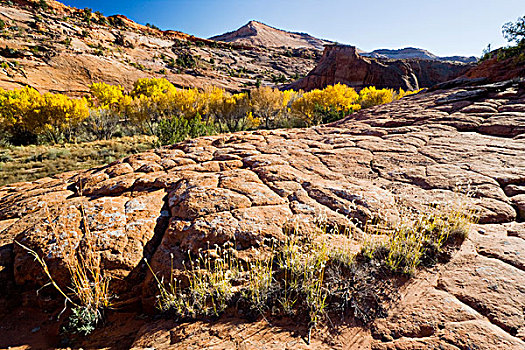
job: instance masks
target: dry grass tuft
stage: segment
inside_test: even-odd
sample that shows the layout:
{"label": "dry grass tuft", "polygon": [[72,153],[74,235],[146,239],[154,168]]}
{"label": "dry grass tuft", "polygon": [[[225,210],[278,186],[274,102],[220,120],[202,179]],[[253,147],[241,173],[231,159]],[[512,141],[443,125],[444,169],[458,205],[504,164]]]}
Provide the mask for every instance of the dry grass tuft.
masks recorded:
{"label": "dry grass tuft", "polygon": [[72,306],[72,313],[69,318],[69,322],[65,327],[65,331],[86,335],[92,332],[103,317],[103,311],[111,306],[109,290],[110,277],[105,276],[101,268],[100,257],[93,246],[94,238],[86,222],[83,206],[81,207],[83,235],[82,246],[78,246],[69,235],[61,234],[48,218],[51,227],[54,235],[59,240],[60,253],[70,275],[71,283],[67,292],[56,282],[48,268],[46,261],[35,251],[19,242],[15,242],[31,254],[41,266],[50,283],[66,300],[66,307],[68,301]]}

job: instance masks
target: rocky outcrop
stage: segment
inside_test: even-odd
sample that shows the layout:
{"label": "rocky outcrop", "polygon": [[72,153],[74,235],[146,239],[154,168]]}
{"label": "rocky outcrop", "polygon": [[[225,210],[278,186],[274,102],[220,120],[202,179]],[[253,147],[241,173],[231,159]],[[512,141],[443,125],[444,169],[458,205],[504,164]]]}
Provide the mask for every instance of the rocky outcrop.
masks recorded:
{"label": "rocky outcrop", "polygon": [[[83,10],[66,6],[52,0],[47,0],[48,11],[43,9],[40,2],[20,0],[15,2],[1,2],[0,7],[0,19],[6,24],[5,33],[0,39],[0,88],[11,89],[30,86],[42,92],[59,92],[74,96],[82,96],[88,92],[90,83],[99,82],[123,86],[128,91],[139,78],[165,78],[178,87],[202,88],[211,85],[238,92],[259,81],[264,84],[272,85],[276,75],[290,79],[298,74],[308,74],[320,57],[319,49],[305,48],[292,50],[273,47],[256,47],[239,43],[222,43],[197,37],[177,31],[163,31],[138,24],[122,15],[106,17],[93,13],[89,21],[85,20]],[[179,57],[192,57],[196,63],[195,68],[176,63]]]}
{"label": "rocky outcrop", "polygon": [[324,45],[333,43],[326,40],[316,38],[308,34],[304,33],[289,32],[272,27],[257,21],[250,21],[249,23],[234,31],[212,37],[211,40],[237,43],[268,47],[304,48],[310,48],[319,50],[323,49]]}
{"label": "rocky outcrop", "polygon": [[[494,82],[502,81],[516,77],[525,77],[525,60],[521,59],[521,60],[517,57],[512,57],[505,59],[499,59],[496,57],[488,59],[480,63],[465,73],[464,77],[471,79],[481,78],[485,78],[489,81]],[[520,54],[525,56],[525,51]]]}
{"label": "rocky outcrop", "polygon": [[[119,302],[150,302],[155,291],[142,259],[147,257],[155,271],[165,275],[171,267],[180,272],[186,251],[197,252],[234,240],[240,255],[264,249],[272,237],[279,240],[299,222],[306,230],[321,215],[330,223],[351,227],[378,215],[396,218],[400,199],[409,207],[422,208],[428,204],[453,200],[458,185],[469,185],[474,196],[468,200],[468,207],[478,211],[479,223],[459,250],[448,263],[423,271],[400,290],[400,298],[368,327],[357,326],[350,321],[342,325],[337,336],[327,336],[331,330],[318,330],[313,336],[316,348],[380,349],[445,348],[523,349],[525,345],[524,291],[525,277],[523,258],[525,251],[524,199],[525,185],[525,87],[523,80],[497,84],[459,87],[414,95],[393,103],[364,110],[334,124],[306,129],[245,132],[200,138],[129,157],[103,167],[0,188],[0,273],[2,287],[14,282],[23,290],[32,291],[46,281],[41,269],[27,252],[12,242],[17,241],[34,249],[48,261],[49,268],[60,284],[68,276],[59,252],[64,243],[82,246],[89,239],[100,257],[105,272],[113,277],[112,290],[119,295]],[[219,344],[216,348],[242,345],[246,348],[281,348],[288,343],[300,348],[307,347],[294,330],[282,324],[255,323],[228,319],[210,323],[176,324],[172,320],[146,323],[133,342],[136,348],[188,348]],[[84,235],[80,221],[84,215],[92,235]],[[4,328],[0,326],[0,339],[12,339],[2,335]]]}
{"label": "rocky outcrop", "polygon": [[323,56],[317,66],[304,78],[286,87],[296,90],[309,90],[317,88],[323,88],[329,85],[340,83],[359,89],[368,86],[375,86],[379,88],[390,88],[412,90],[431,86],[438,83],[453,79],[463,74],[473,66],[461,63],[429,60],[410,59],[402,60],[378,59],[363,57],[359,54],[356,48],[352,46],[332,45],[325,48]]}

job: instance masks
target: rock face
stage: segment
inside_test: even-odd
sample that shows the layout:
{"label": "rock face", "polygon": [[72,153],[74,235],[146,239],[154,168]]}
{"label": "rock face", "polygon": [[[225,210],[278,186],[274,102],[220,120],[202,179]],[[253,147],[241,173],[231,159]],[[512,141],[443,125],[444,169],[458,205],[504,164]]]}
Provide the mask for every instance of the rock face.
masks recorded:
{"label": "rock face", "polygon": [[401,60],[377,59],[362,57],[354,46],[331,45],[326,47],[319,63],[306,77],[286,87],[297,90],[301,89],[306,91],[318,88],[323,88],[329,85],[340,83],[359,89],[368,86],[375,86],[379,88],[390,88],[412,90],[431,86],[438,83],[453,79],[467,72],[471,65],[461,63],[430,60],[411,59]]}
{"label": "rock face", "polygon": [[[129,157],[103,167],[0,188],[0,265],[8,274],[0,274],[2,286],[13,281],[23,290],[31,290],[46,281],[39,267],[24,249],[12,244],[15,240],[34,249],[48,261],[51,272],[59,282],[67,276],[61,257],[64,241],[81,247],[88,238],[101,258],[105,273],[114,277],[112,288],[123,301],[141,298],[146,305],[154,292],[142,258],[149,259],[154,270],[165,274],[172,264],[177,272],[187,251],[196,252],[209,246],[235,240],[239,250],[246,252],[262,247],[265,241],[272,238],[282,239],[289,228],[299,223],[307,228],[320,214],[333,224],[350,226],[378,215],[395,217],[398,213],[396,198],[417,209],[431,203],[452,201],[457,185],[469,185],[474,195],[467,205],[479,211],[479,223],[450,262],[422,272],[400,289],[400,298],[386,310],[386,317],[377,319],[367,328],[345,323],[336,337],[329,336],[331,330],[318,330],[313,336],[316,348],[372,349],[446,348],[525,349],[525,272],[524,268],[525,234],[523,194],[525,186],[525,85],[522,81],[488,85],[468,86],[413,95],[393,103],[364,110],[330,125],[306,129],[247,132],[200,138]],[[250,324],[235,319],[209,323],[175,324],[169,320],[146,324],[134,339],[134,348],[240,347],[250,349],[260,348],[307,347],[293,330],[261,322]],[[81,230],[80,220],[84,216],[92,234],[88,237]]]}
{"label": "rock face", "polygon": [[[0,20],[6,23],[5,34],[0,39],[0,60],[4,63],[0,73],[0,88],[13,89],[28,85],[42,92],[59,92],[75,96],[86,94],[91,83],[100,82],[122,86],[129,91],[138,78],[166,78],[178,87],[202,88],[212,85],[232,91],[239,91],[259,80],[264,84],[273,85],[272,76],[285,76],[288,80],[299,74],[307,74],[315,65],[321,54],[318,49],[309,44],[305,48],[288,50],[274,47],[256,47],[238,43],[220,43],[175,31],[163,31],[138,24],[123,16],[100,17],[94,13],[89,21],[84,20],[84,11],[66,6],[53,0],[47,0],[48,11],[41,9],[40,1],[18,1],[0,3]],[[180,57],[194,59],[197,65],[190,67],[176,63]]]}
{"label": "rock face", "polygon": [[[515,77],[525,77],[525,61],[517,59],[513,57],[504,60],[500,60],[496,57],[482,62],[465,73],[464,77],[472,79],[484,77],[485,78],[492,82],[496,82],[514,78]],[[523,51],[521,55],[525,54]]]}
{"label": "rock face", "polygon": [[326,40],[316,38],[306,33],[300,33],[290,32],[278,29],[257,21],[251,21],[237,30],[209,38],[212,40],[227,42],[231,42],[252,45],[270,47],[309,48],[322,50],[325,45],[333,43]]}
{"label": "rock face", "polygon": [[371,52],[366,53],[364,52],[359,54],[362,56],[376,58],[401,59],[421,59],[443,61],[451,61],[467,63],[475,63],[477,60],[477,58],[473,56],[468,57],[460,56],[450,56],[440,57],[426,50],[418,48],[408,47],[404,48],[395,50],[387,49],[378,49]]}

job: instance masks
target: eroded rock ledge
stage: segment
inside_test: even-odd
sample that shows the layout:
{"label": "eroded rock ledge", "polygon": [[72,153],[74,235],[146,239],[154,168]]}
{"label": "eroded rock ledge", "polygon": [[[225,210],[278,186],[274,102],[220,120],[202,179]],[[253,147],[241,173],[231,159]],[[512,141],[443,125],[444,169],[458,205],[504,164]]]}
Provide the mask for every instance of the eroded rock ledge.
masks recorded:
{"label": "eroded rock ledge", "polygon": [[[46,257],[58,280],[66,276],[57,247],[67,235],[76,245],[82,242],[81,209],[85,212],[106,272],[114,277],[114,289],[123,299],[148,301],[152,292],[142,261],[144,257],[151,259],[153,268],[159,272],[170,266],[170,254],[175,256],[175,268],[179,268],[184,253],[235,239],[240,250],[258,246],[267,238],[282,238],[286,229],[299,222],[306,226],[321,214],[334,224],[351,226],[378,215],[397,216],[396,197],[416,208],[432,202],[451,200],[455,187],[470,185],[475,195],[470,204],[480,211],[480,224],[449,263],[421,273],[402,289],[400,301],[391,307],[386,318],[376,320],[369,329],[347,326],[329,341],[319,340],[318,348],[344,347],[388,349],[429,348],[463,349],[474,345],[486,349],[525,349],[525,222],[525,83],[516,81],[502,84],[456,88],[415,95],[390,104],[364,110],[334,124],[307,129],[246,132],[201,138],[129,157],[104,167],[0,188],[0,259],[2,284],[13,278],[17,285],[30,289],[45,281],[40,268],[26,252],[12,245],[15,239],[35,249]],[[157,323],[142,330],[134,341],[137,348],[147,347],[156,341],[156,349],[174,345],[173,336],[163,337],[161,328],[173,335],[183,331],[181,327],[197,327],[193,332],[177,338],[179,348],[210,341],[210,332],[230,336],[231,344],[245,344],[247,348],[279,348],[298,337],[290,333],[274,332],[266,325],[265,337],[249,340],[246,335],[257,331],[260,323],[240,328],[215,324],[173,325],[168,331]]]}

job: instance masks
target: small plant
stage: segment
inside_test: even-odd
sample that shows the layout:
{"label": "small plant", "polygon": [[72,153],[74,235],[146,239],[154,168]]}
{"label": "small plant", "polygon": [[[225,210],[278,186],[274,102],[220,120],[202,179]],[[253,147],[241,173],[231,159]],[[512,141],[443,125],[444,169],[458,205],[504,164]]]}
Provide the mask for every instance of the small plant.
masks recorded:
{"label": "small plant", "polygon": [[[96,253],[93,244],[94,238],[89,229],[82,204],[80,208],[82,219],[82,225],[84,233],[84,246],[77,251],[76,245],[71,238],[66,238],[60,245],[64,263],[69,271],[71,280],[71,295],[66,294],[61,287],[57,284],[48,268],[46,261],[30,248],[17,241],[18,245],[30,253],[41,266],[45,274],[49,279],[51,284],[72,306],[72,313],[64,330],[71,333],[76,333],[85,335],[91,333],[102,319],[104,310],[110,307],[109,285],[110,279],[103,274],[100,264],[100,258]],[[52,220],[48,219],[49,225],[54,236],[58,238],[64,236],[57,232]]]}
{"label": "small plant", "polygon": [[270,295],[273,281],[273,268],[274,254],[272,253],[270,258],[266,260],[258,259],[248,265],[248,270],[249,272],[247,277],[248,281],[246,288],[242,290],[242,295],[252,308],[263,314],[268,304],[268,299]]}
{"label": "small plant", "polygon": [[72,39],[69,37],[68,37],[64,39],[61,43],[65,45],[68,49],[71,45]]}
{"label": "small plant", "polygon": [[382,259],[388,268],[394,272],[408,275],[412,275],[420,265],[432,265],[436,263],[443,248],[448,242],[463,241],[468,234],[470,224],[476,221],[475,211],[464,208],[463,202],[457,193],[456,196],[459,202],[429,207],[428,213],[408,212],[404,213],[399,222],[391,227],[388,240],[376,246],[368,246],[364,248],[365,256]]}

